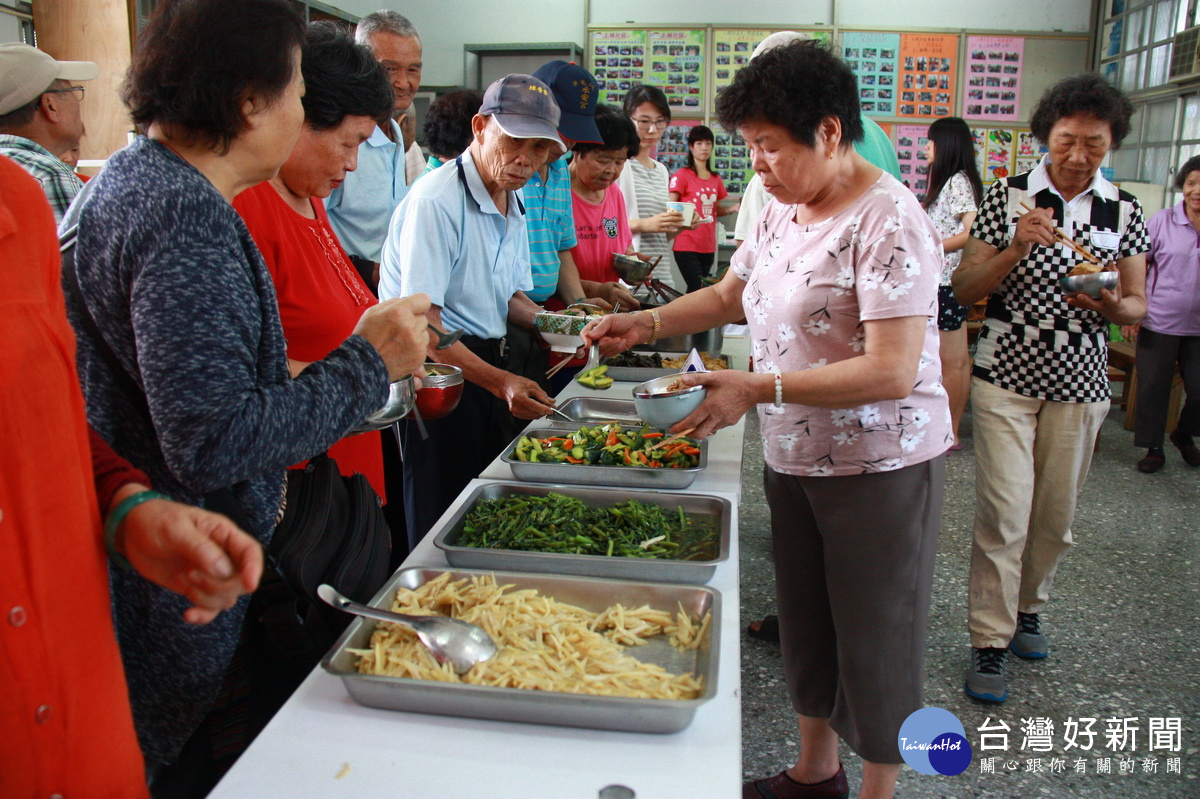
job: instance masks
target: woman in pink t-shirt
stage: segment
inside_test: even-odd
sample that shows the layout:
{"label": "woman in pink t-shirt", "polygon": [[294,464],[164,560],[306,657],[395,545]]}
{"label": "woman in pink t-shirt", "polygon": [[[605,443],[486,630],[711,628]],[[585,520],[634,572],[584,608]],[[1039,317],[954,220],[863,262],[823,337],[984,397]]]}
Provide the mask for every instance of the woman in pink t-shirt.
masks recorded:
{"label": "woman in pink t-shirt", "polygon": [[627,160],[637,154],[639,146],[636,128],[629,118],[610,106],[598,104],[594,118],[603,143],[576,142],[569,167],[577,244],[571,251],[586,296],[603,298],[610,303],[621,302],[622,308],[633,309],[641,307],[630,292],[621,286],[612,262],[613,253],[634,254],[624,196],[616,183]]}
{"label": "woman in pink t-shirt", "polygon": [[860,799],[891,797],[903,758],[897,744],[901,726],[923,703],[924,649],[943,494],[945,451],[953,441],[948,403],[941,382],[936,319],[941,250],[936,231],[910,191],[854,152],[853,142],[863,136],[855,74],[817,42],[801,41],[758,54],[717,98],[721,126],[743,136],[770,199],[723,280],[654,310],[606,316],[585,328],[585,341],[598,340],[607,354],[659,337],[699,331],[745,316],[749,322],[755,372],[728,370],[681,377],[686,384],[707,386],[707,399],[674,428],[703,437],[735,422],[757,404],[765,459],[764,488],[770,508],[782,655],[789,696],[798,718],[801,753],[792,768],[744,786],[745,797],[848,797],[850,787],[839,761],[839,736],[863,759]]}
{"label": "woman in pink t-shirt", "polygon": [[696,125],[689,130],[687,165],[672,175],[669,185],[670,201],[694,204],[693,225],[680,231],[673,241],[674,257],[686,284],[688,292],[693,292],[702,287],[701,278],[711,273],[717,247],[715,218],[734,212],[735,208],[722,207],[718,204],[727,194],[723,181],[709,166],[715,140],[712,130],[705,125]]}

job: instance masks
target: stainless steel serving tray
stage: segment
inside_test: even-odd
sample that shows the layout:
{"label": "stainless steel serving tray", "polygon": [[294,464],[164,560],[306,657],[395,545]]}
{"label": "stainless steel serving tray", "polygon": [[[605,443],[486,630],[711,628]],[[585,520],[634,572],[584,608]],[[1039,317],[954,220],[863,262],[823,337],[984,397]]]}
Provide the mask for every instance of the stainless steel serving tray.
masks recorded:
{"label": "stainless steel serving tray", "polygon": [[[681,368],[662,368],[617,366],[609,365],[606,374],[615,380],[639,383],[657,377],[679,373]],[[664,358],[687,357],[690,353],[690,349],[686,352],[658,352]],[[728,365],[729,361],[728,356],[722,353],[715,353],[714,357],[723,358]],[[634,354],[651,354],[646,352],[639,352],[635,347]]]}
{"label": "stainless steel serving tray", "polygon": [[[456,567],[525,571],[666,582],[704,583],[711,579],[717,565],[728,559],[732,526],[732,505],[727,499],[699,494],[621,490],[495,481],[476,485],[458,509],[435,534],[434,544],[444,551],[447,561]],[[688,514],[710,517],[716,522],[720,547],[716,557],[710,560],[680,560],[538,552],[470,547],[457,545],[467,516],[479,501],[517,496],[545,496],[553,492],[577,498],[589,506],[610,507],[631,499],[647,504],[659,505],[673,514],[680,507]]]}
{"label": "stainless steel serving tray", "polygon": [[[681,607],[696,620],[711,612],[712,616],[707,636],[696,650],[679,653],[661,635],[632,650],[639,659],[678,673],[690,671],[705,681],[704,695],[690,701],[597,696],[374,676],[356,672],[356,655],[346,650],[367,648],[376,622],[359,618],[353,621],[321,663],[326,672],[341,678],[350,696],[361,705],[386,709],[506,721],[609,730],[664,734],[681,731],[690,724],[697,709],[717,694],[721,602],[720,593],[707,587],[535,574],[495,572],[497,583],[514,585],[518,589],[533,588],[557,600],[596,612],[618,602],[634,608],[644,604],[674,613]],[[396,587],[415,589],[444,573],[444,569],[412,568],[399,570],[371,602],[372,606],[390,608]],[[483,571],[451,570],[452,579],[488,573]]]}
{"label": "stainless steel serving tray", "polygon": [[556,427],[570,427],[577,430],[580,426],[590,426],[615,421],[624,425],[639,426],[643,423],[636,411],[633,400],[616,399],[585,396],[570,398],[557,407],[576,421],[572,422],[555,415],[545,417],[544,421]]}
{"label": "stainless steel serving tray", "polygon": [[[707,466],[708,440],[695,441],[700,451],[698,466],[688,469],[653,468],[619,465],[605,466],[586,464],[554,463],[536,463],[521,461],[512,456],[520,436],[503,451],[502,460],[511,467],[514,476],[519,480],[542,483],[569,484],[588,486],[608,486],[653,489],[686,489]],[[521,434],[530,437],[543,438],[563,434],[566,428],[532,428]]]}

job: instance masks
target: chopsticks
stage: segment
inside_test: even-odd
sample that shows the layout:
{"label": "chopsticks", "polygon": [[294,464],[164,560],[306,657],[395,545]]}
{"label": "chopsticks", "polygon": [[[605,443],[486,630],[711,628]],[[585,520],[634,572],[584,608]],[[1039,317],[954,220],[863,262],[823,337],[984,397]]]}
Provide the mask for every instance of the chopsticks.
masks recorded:
{"label": "chopsticks", "polygon": [[[1105,263],[1098,257],[1066,235],[1060,228],[1054,226],[1053,231],[1055,238],[1077,254],[1087,260],[1098,265],[1102,265]],[[1020,206],[1028,212],[1035,210],[1023,201]]]}
{"label": "chopsticks", "polygon": [[648,452],[654,451],[663,447],[669,443],[672,443],[691,434],[696,428],[692,427],[670,437],[665,438],[657,443],[646,448],[645,451]]}
{"label": "chopsticks", "polygon": [[570,362],[574,360],[574,356],[566,356],[556,364],[546,371],[546,377],[551,377],[566,366]]}

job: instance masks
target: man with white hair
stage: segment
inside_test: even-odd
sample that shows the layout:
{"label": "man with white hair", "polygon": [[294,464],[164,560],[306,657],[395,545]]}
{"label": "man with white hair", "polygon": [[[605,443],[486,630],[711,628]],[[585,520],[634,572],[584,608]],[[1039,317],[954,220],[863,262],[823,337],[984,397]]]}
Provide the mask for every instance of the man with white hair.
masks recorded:
{"label": "man with white hair", "polygon": [[84,87],[74,82],[96,79],[100,68],[93,62],[58,61],[36,48],[20,43],[0,44],[0,153],[12,159],[38,180],[46,194],[58,223],[82,187],[81,180],[59,155],[78,148],[85,130],[81,112]]}
{"label": "man with white hair", "polygon": [[511,74],[491,84],[472,123],[472,142],[458,158],[420,178],[394,214],[382,255],[379,291],[381,299],[426,292],[432,300],[429,322],[445,329],[460,328],[467,331],[458,344],[429,353],[434,360],[461,368],[465,382],[458,408],[445,419],[425,421],[427,440],[412,422],[402,422],[404,501],[410,546],[415,546],[470,480],[477,476],[516,434],[510,415],[523,419],[541,418],[552,412],[553,400],[536,382],[507,370],[506,334],[508,322],[531,330],[533,315],[542,310],[523,293],[533,288],[525,210],[520,190],[537,169],[566,149],[557,131],[561,114],[548,86],[530,75]]}
{"label": "man with white hair", "polygon": [[[376,272],[391,216],[409,188],[408,150],[416,148],[416,158],[420,158],[420,150],[415,141],[407,149],[399,120],[408,113],[420,84],[423,52],[419,33],[409,20],[397,12],[384,9],[364,16],[356,26],[356,42],[368,48],[383,67],[395,94],[392,118],[380,122],[373,133],[359,148],[357,170],[348,173],[343,183],[334,190],[326,201],[326,209],[332,226],[342,245],[368,284],[374,289],[377,281]],[[425,168],[422,162],[417,174]]]}

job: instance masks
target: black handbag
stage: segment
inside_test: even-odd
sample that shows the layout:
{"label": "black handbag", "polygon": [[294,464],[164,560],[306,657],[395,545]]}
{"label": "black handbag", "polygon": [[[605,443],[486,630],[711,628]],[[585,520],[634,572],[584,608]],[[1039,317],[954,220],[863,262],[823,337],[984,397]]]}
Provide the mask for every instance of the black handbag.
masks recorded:
{"label": "black handbag", "polygon": [[268,566],[251,607],[275,647],[286,655],[306,659],[318,657],[331,647],[351,618],[329,606],[317,597],[316,588],[324,582],[358,602],[367,603],[390,575],[391,533],[383,514],[380,499],[364,475],[342,476],[335,461],[323,453],[310,461],[304,468],[287,471],[286,508],[266,550]]}
{"label": "black handbag", "polygon": [[[252,600],[250,613],[261,623],[273,647],[290,659],[314,663],[336,640],[351,618],[317,598],[316,588],[325,582],[356,601],[367,603],[388,578],[392,534],[383,515],[380,499],[363,474],[343,478],[335,461],[323,452],[301,469],[288,469],[285,510],[265,551],[266,564],[259,587]],[[65,290],[73,297],[100,356],[107,360],[116,379],[126,384],[134,397],[142,393],[131,375],[127,373],[101,333],[83,299],[74,262],[75,228],[69,229],[60,240]],[[229,487],[203,495],[206,508],[224,514],[245,531],[250,529]]]}

